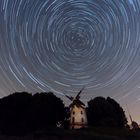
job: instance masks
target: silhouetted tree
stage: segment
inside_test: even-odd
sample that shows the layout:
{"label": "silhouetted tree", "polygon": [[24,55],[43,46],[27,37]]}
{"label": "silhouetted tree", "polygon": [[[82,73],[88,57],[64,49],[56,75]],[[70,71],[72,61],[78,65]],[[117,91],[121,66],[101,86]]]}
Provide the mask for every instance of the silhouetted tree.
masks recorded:
{"label": "silhouetted tree", "polygon": [[8,96],[1,99],[0,100],[0,129],[2,132],[9,133],[21,133],[27,132],[30,127],[29,125],[30,119],[29,121],[30,113],[30,108],[32,95],[28,93],[24,92],[18,93],[18,92]]}
{"label": "silhouetted tree", "polygon": [[45,129],[49,127],[56,127],[57,122],[65,120],[64,119],[64,115],[65,113],[64,106],[63,102],[52,93],[38,93],[32,96],[31,94],[24,92],[18,93],[18,92],[3,98],[1,99],[0,100],[0,131],[4,133],[10,134],[21,134],[29,132],[34,130],[38,130]]}
{"label": "silhouetted tree", "polygon": [[88,116],[89,125],[94,126],[98,126],[115,127],[124,127],[127,122],[125,115],[123,110],[116,101],[108,97],[106,100],[104,97],[97,97],[93,99],[88,102],[87,114]]}
{"label": "silhouetted tree", "polygon": [[44,129],[50,127],[56,127],[57,123],[63,121],[64,119],[65,110],[64,109],[64,105],[61,99],[55,96],[53,93],[49,92],[50,93],[40,93],[40,94],[38,93],[33,96],[32,113],[32,119],[33,125],[35,129]]}
{"label": "silhouetted tree", "polygon": [[123,127],[127,125],[127,119],[125,115],[125,113],[122,107],[113,99],[109,97],[108,96],[106,100],[107,100],[108,103],[109,101],[110,105],[111,103],[115,110],[115,120],[116,120],[119,127]]}
{"label": "silhouetted tree", "polygon": [[62,121],[62,125],[65,129],[69,129],[70,123],[70,111],[69,107],[65,107],[65,117],[63,123]]}

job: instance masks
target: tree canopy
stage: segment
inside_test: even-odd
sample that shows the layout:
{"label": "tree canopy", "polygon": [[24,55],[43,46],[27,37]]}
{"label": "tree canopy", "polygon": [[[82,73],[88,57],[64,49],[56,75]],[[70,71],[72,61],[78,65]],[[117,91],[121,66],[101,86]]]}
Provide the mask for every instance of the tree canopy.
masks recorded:
{"label": "tree canopy", "polygon": [[65,110],[64,105],[61,99],[60,101],[60,98],[57,98],[53,93],[49,92],[50,93],[40,93],[40,94],[38,93],[33,96],[33,100],[32,107],[33,116],[34,124],[36,128],[39,128],[42,127],[40,128],[53,127],[51,126],[55,127],[57,123],[58,122],[63,121],[65,116],[64,117]]}
{"label": "tree canopy", "polygon": [[17,92],[1,99],[0,100],[0,131],[4,132],[5,133],[22,133],[34,130],[41,129],[45,129],[49,127],[56,127],[57,122],[65,120],[64,119],[64,105],[61,99],[57,97],[52,93],[51,92],[47,93],[38,93],[34,95],[32,95],[26,92]]}
{"label": "tree canopy", "polygon": [[127,125],[127,120],[124,112],[121,106],[113,99],[109,97],[106,99],[103,97],[97,97],[95,98],[90,100],[88,103],[87,111],[89,124],[91,126],[97,126],[114,127],[125,127],[126,123]]}

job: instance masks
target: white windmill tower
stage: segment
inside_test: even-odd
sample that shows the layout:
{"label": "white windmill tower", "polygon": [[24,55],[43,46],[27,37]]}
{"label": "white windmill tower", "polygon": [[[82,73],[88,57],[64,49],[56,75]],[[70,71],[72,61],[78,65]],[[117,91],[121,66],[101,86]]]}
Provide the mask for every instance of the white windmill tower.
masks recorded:
{"label": "white windmill tower", "polygon": [[80,99],[80,95],[82,92],[84,88],[82,88],[76,96],[75,98],[71,96],[65,95],[65,96],[71,101],[73,102],[69,105],[70,111],[70,128],[73,129],[77,129],[87,127],[88,121],[87,122],[87,117],[85,105]]}

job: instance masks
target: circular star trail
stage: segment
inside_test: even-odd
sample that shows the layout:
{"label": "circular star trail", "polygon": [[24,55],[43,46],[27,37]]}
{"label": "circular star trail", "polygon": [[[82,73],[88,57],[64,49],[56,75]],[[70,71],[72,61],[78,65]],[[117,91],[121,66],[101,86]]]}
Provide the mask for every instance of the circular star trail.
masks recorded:
{"label": "circular star trail", "polygon": [[138,90],[140,79],[139,77],[140,73],[140,21],[139,17],[140,13],[140,2],[136,0],[58,0],[1,0],[0,3],[0,83],[0,93],[2,97],[15,91],[29,91],[33,93],[40,91],[52,91],[59,94],[67,93],[68,94],[75,94],[82,86],[86,86],[87,95],[92,96],[112,96],[119,99],[122,98],[131,97],[132,101],[139,98]]}

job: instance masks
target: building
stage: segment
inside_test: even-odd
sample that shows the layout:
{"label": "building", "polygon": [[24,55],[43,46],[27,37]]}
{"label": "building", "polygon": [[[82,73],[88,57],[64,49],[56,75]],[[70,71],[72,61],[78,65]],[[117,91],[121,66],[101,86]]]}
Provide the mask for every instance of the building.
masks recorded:
{"label": "building", "polygon": [[87,117],[86,113],[85,104],[79,100],[74,100],[70,106],[70,128],[72,129],[76,129],[83,128],[87,127],[88,121],[87,122]]}
{"label": "building", "polygon": [[72,103],[69,105],[70,115],[70,128],[73,129],[78,129],[87,127],[88,124],[86,110],[85,105],[80,99],[80,94],[83,92],[81,91],[85,88],[82,88],[82,90],[80,90],[78,94],[77,94],[75,98],[71,96],[65,95]]}

